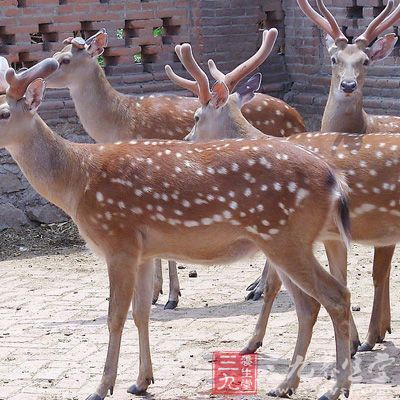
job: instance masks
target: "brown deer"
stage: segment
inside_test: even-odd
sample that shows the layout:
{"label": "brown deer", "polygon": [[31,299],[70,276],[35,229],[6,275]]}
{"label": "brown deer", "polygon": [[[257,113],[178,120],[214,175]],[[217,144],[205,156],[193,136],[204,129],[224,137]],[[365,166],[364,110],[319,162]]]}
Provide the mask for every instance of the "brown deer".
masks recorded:
{"label": "brown deer", "polygon": [[58,68],[56,59],[48,59],[17,75],[13,69],[7,69],[6,80],[9,86],[5,95],[0,97],[0,145],[9,151],[29,181],[38,192],[70,215],[88,244],[107,261],[110,286],[110,300],[108,322],[110,337],[103,377],[95,393],[89,396],[89,400],[102,400],[115,385],[122,332],[130,304],[133,308],[133,317],[139,333],[139,373],[136,383],[127,390],[135,394],[142,394],[153,380],[148,329],[154,271],[152,259],[158,257],[205,263],[227,263],[262,250],[285,277],[326,307],[332,319],[337,343],[337,380],[332,391],[326,394],[329,400],[337,399],[341,392],[349,392],[351,371],[349,339],[350,296],[348,290],[320,266],[313,254],[312,248],[315,241],[334,231],[346,240],[348,232],[347,202],[341,180],[327,163],[309,152],[278,138],[228,140],[197,144],[179,141],[151,140],[134,140],[112,144],[83,144],[71,143],[56,135],[36,113],[43,97],[45,86],[43,79]]}
{"label": "brown deer", "polygon": [[[49,79],[47,84],[49,88],[68,88],[83,126],[91,137],[98,142],[107,143],[138,138],[181,139],[189,132],[193,124],[193,113],[199,106],[198,98],[168,95],[130,97],[116,91],[108,81],[103,70],[97,62],[97,57],[102,54],[107,44],[107,32],[103,29],[85,41],[79,37],[65,39],[66,46],[60,51],[54,54],[54,58],[59,62],[60,67]],[[304,121],[298,112],[281,100],[262,94],[257,94],[243,111],[246,118],[263,132],[275,136],[285,136],[305,131]],[[169,299],[164,308],[172,309],[177,306],[180,293],[178,276],[175,262],[169,261],[170,284]],[[153,303],[157,301],[159,295],[162,291],[162,278],[161,263],[157,260],[157,264]],[[260,50],[267,46],[264,40]]]}
{"label": "brown deer", "polygon": [[[367,67],[389,55],[397,41],[397,35],[389,34],[379,39],[369,48],[368,46],[372,41],[400,18],[400,5],[393,11],[393,0],[389,0],[383,12],[371,22],[366,31],[355,40],[353,44],[349,44],[347,39],[341,31],[337,22],[321,0],[316,0],[323,17],[315,12],[307,0],[298,0],[299,6],[307,16],[328,34],[328,49],[332,59],[332,75],[331,86],[327,104],[323,115],[321,132],[341,132],[362,134],[376,132],[393,133],[400,133],[400,117],[368,115],[363,108],[363,97],[362,93]],[[374,250],[373,273],[375,293],[371,319],[365,342],[359,347],[358,351],[367,351],[372,350],[376,343],[384,340],[386,332],[391,332],[391,324],[389,284],[391,262],[395,248],[395,244],[385,245],[377,238]],[[264,289],[267,269],[265,269],[256,289],[254,284],[250,285],[248,289],[254,289],[248,297],[259,297]]]}
{"label": "brown deer", "polygon": [[[291,136],[286,139],[315,153],[346,174],[350,189],[349,199],[352,225],[351,236],[357,242],[375,245],[393,245],[400,241],[400,195],[398,189],[400,170],[400,160],[398,154],[400,147],[400,135],[392,133],[365,134],[327,133],[316,132]],[[248,101],[259,86],[260,76],[255,76],[238,89],[237,93],[230,94],[225,75],[220,72],[212,61],[209,62],[211,73],[217,81],[209,95],[208,81],[202,80],[201,70],[192,55],[190,45],[177,46],[177,53],[185,67],[196,81],[197,85],[178,77],[167,65],[167,74],[175,83],[187,88],[193,87],[193,92],[198,94],[202,86],[206,95],[202,101],[202,107],[196,111],[196,123],[187,139],[195,139],[199,142],[212,139],[223,139],[226,134],[233,138],[248,138],[262,136],[246,120],[240,112],[243,102]],[[294,299],[299,322],[299,333],[296,348],[288,375],[284,382],[270,394],[276,396],[286,396],[292,394],[299,385],[299,376],[312,334],[312,329],[321,306],[313,299],[289,284],[288,288]],[[264,302],[254,334],[243,353],[255,352],[262,344],[272,304],[281,286],[281,278],[286,283],[286,278],[276,272],[267,262],[263,274],[266,280]],[[347,284],[347,246],[337,237],[331,237],[324,241],[331,272],[342,284]],[[357,330],[351,317],[351,350],[354,355],[359,343]],[[249,72],[253,69],[247,65]]]}

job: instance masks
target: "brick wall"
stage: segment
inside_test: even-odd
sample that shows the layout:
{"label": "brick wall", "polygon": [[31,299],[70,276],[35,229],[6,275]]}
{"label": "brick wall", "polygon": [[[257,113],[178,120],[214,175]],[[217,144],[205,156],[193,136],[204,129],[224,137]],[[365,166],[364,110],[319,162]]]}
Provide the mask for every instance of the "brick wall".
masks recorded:
{"label": "brick wall", "polygon": [[[198,1],[184,0],[128,0],[2,0],[0,10],[0,54],[6,57],[14,67],[29,66],[61,49],[63,38],[79,35],[88,37],[104,26],[109,34],[109,45],[104,54],[103,60],[108,78],[116,89],[124,93],[136,94],[177,90],[165,75],[163,66],[167,63],[172,64],[176,70],[181,69],[173,50],[175,45],[184,42],[192,43],[197,58],[204,64],[211,56],[223,70],[230,70],[241,60],[251,55],[256,49],[259,24],[264,17],[259,0],[202,0]],[[54,222],[63,220],[65,216],[38,196],[29,185],[6,151],[0,151],[0,229],[10,225],[37,222]],[[45,121],[66,137],[75,141],[89,140],[77,123],[74,107],[67,90],[48,90],[40,112]],[[277,93],[282,88],[272,85]],[[280,3],[275,1],[276,6],[280,8]]]}

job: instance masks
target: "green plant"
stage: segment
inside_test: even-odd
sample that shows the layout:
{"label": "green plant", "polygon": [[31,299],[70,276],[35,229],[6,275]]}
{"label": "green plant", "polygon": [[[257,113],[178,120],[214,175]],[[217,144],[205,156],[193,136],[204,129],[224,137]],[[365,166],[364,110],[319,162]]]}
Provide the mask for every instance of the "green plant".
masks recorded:
{"label": "green plant", "polygon": [[124,39],[124,29],[122,28],[118,29],[117,28],[116,35],[117,39]]}
{"label": "green plant", "polygon": [[97,59],[98,62],[101,67],[104,67],[105,65],[104,58],[101,54]]}
{"label": "green plant", "polygon": [[156,37],[163,36],[165,35],[165,31],[164,27],[161,26],[161,27],[154,28],[153,31],[153,36]]}
{"label": "green plant", "polygon": [[141,63],[142,61],[142,56],[140,52],[138,53],[137,53],[133,55],[133,59],[135,63]]}

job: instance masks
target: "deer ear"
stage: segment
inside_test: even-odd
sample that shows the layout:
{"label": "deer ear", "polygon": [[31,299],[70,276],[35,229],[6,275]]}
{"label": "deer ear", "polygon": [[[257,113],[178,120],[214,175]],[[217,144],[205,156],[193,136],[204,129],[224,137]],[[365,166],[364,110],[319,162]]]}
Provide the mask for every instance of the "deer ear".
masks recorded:
{"label": "deer ear", "polygon": [[27,105],[29,110],[33,112],[36,112],[40,105],[42,101],[44,95],[45,89],[45,82],[43,79],[39,78],[29,84],[25,94],[25,101]]}
{"label": "deer ear", "polygon": [[371,47],[367,49],[367,53],[372,63],[385,59],[393,50],[397,42],[398,38],[394,33],[385,35],[384,37],[378,39]]}
{"label": "deer ear", "polygon": [[255,95],[255,92],[258,91],[261,85],[262,79],[262,73],[258,73],[254,75],[243,84],[238,87],[236,91],[238,95],[239,101],[239,107],[241,108],[243,105],[252,100]]}
{"label": "deer ear", "polygon": [[87,39],[85,43],[85,47],[87,51],[91,57],[97,57],[101,55],[104,51],[104,49],[107,45],[107,34],[105,30],[106,29],[102,29],[94,35],[88,39]]}
{"label": "deer ear", "polygon": [[9,85],[8,84],[5,78],[5,74],[8,69],[9,69],[9,65],[7,59],[3,57],[0,56],[0,93],[5,93]]}
{"label": "deer ear", "polygon": [[328,34],[326,34],[325,41],[328,52],[331,53],[331,51],[336,49],[336,45],[334,39]]}
{"label": "deer ear", "polygon": [[221,81],[217,81],[214,85],[211,92],[211,97],[210,104],[216,109],[218,109],[226,105],[227,102],[229,97],[229,90],[225,83]]}

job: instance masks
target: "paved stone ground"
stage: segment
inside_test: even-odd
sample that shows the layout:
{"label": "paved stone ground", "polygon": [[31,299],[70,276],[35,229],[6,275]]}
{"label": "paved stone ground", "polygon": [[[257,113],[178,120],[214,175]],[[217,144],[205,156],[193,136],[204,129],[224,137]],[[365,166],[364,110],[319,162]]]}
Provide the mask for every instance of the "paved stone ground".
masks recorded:
{"label": "paved stone ground", "polygon": [[[101,374],[108,340],[106,321],[108,287],[106,269],[102,262],[86,250],[72,252],[66,251],[40,256],[8,260],[0,262],[0,399],[21,400],[50,400],[83,399],[94,390]],[[216,350],[239,350],[244,346],[252,331],[261,302],[244,302],[244,287],[261,272],[263,260],[259,255],[248,268],[246,262],[228,267],[215,266],[197,267],[198,278],[188,278],[189,266],[180,271],[182,295],[178,311],[164,311],[161,304],[153,307],[151,318],[151,340],[155,381],[149,391],[148,399],[208,399],[211,386],[211,353]],[[400,252],[397,250],[392,275],[392,335],[372,353],[358,355],[355,362],[356,375],[350,399],[400,399]],[[283,379],[294,347],[297,325],[295,312],[287,293],[282,291],[274,308],[267,337],[259,355],[259,396],[253,398],[268,398],[266,393]],[[314,399],[333,383],[326,378],[333,367],[334,355],[333,329],[327,314],[323,311],[316,326],[300,390],[293,397],[297,399]],[[363,337],[367,330],[372,299],[371,250],[357,246],[352,249],[349,285],[353,296],[352,301],[362,309],[354,314],[360,333]],[[138,366],[138,341],[132,318],[125,326],[117,385],[112,399],[127,400],[133,398],[125,390],[135,379]],[[319,256],[324,263],[323,253],[319,250]],[[165,294],[159,301],[166,302]]]}

